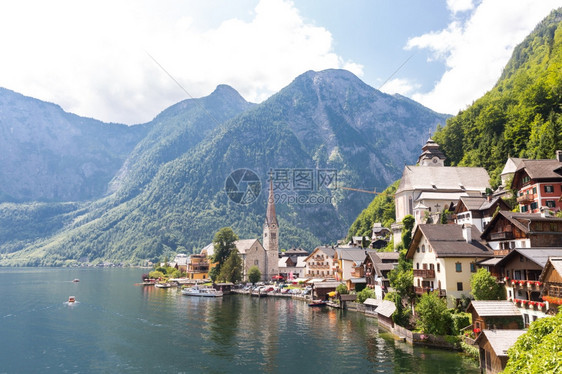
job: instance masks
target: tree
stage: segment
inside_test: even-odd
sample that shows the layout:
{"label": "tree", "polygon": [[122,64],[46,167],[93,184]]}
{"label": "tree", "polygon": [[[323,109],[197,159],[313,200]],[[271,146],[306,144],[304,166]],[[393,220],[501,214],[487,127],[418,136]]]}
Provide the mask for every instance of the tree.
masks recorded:
{"label": "tree", "polygon": [[531,324],[527,332],[519,337],[515,344],[508,351],[508,361],[504,373],[508,374],[515,373],[559,373],[562,366],[562,356],[560,353],[560,346],[562,339],[562,313],[559,312],[556,316],[538,319]]}
{"label": "tree", "polygon": [[396,292],[390,292],[385,295],[384,299],[394,302],[396,309],[392,316],[393,322],[401,326],[408,328],[410,327],[411,309],[404,307],[401,296]]}
{"label": "tree", "polygon": [[403,218],[402,222],[403,226],[402,233],[401,237],[403,245],[407,251],[409,247],[412,239],[412,230],[415,222],[415,218],[411,215],[407,215]]}
{"label": "tree", "polygon": [[261,273],[258,267],[254,265],[254,266],[251,267],[248,272],[248,278],[251,283],[254,284],[260,280],[261,278]]}
{"label": "tree", "polygon": [[230,227],[222,227],[215,235],[213,241],[214,246],[214,250],[213,261],[217,263],[216,268],[217,268],[216,272],[220,275],[221,268],[227,259],[230,255],[232,251],[236,249],[235,243],[238,239],[238,237]]}
{"label": "tree", "polygon": [[369,288],[364,288],[364,289],[357,293],[357,302],[360,303],[364,303],[366,299],[371,298],[375,298],[375,294],[373,290]]}
{"label": "tree", "polygon": [[236,283],[242,279],[242,261],[238,253],[237,249],[232,249],[228,257],[221,268],[219,273],[218,278],[221,281]]}
{"label": "tree", "polygon": [[349,292],[345,284],[339,284],[336,288],[336,293],[337,291],[340,295],[343,294],[348,294]]}
{"label": "tree", "polygon": [[422,295],[415,309],[418,317],[416,326],[425,333],[437,335],[445,335],[449,333],[452,323],[451,315],[447,308],[446,301],[440,298],[436,291]]}
{"label": "tree", "polygon": [[477,272],[472,275],[471,280],[471,284],[472,294],[476,300],[499,300],[503,299],[504,293],[502,287],[497,283],[495,278],[484,268],[480,268]]}
{"label": "tree", "polygon": [[407,250],[401,250],[400,253],[397,267],[389,272],[389,278],[390,286],[396,291],[400,298],[407,302],[409,302],[413,297],[413,271],[412,262],[405,257]]}

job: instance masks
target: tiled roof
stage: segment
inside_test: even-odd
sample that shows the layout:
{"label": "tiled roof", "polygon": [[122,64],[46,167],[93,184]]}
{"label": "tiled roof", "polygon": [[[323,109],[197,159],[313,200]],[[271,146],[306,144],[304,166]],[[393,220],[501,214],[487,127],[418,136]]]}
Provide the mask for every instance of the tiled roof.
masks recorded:
{"label": "tiled roof", "polygon": [[439,167],[417,166],[405,166],[400,184],[396,192],[397,194],[403,191],[410,190],[448,190],[452,192],[456,191],[475,190],[484,192],[486,188],[490,188],[488,172],[483,168],[471,167]]}
{"label": "tiled roof", "polygon": [[473,300],[467,309],[468,310],[474,309],[478,315],[482,317],[505,316],[521,316],[521,313],[514,303],[506,300],[502,300],[498,301],[494,300]]}
{"label": "tiled roof", "polygon": [[478,336],[477,343],[485,337],[490,344],[494,352],[498,357],[503,356],[507,356],[507,350],[512,346],[513,346],[519,337],[527,331],[524,330],[483,330],[481,335]]}
{"label": "tiled roof", "polygon": [[376,308],[375,312],[385,317],[390,318],[395,311],[396,311],[396,307],[394,303],[394,302],[387,300],[383,300],[381,304]]}
{"label": "tiled roof", "polygon": [[544,217],[539,213],[525,213],[506,211],[499,211],[498,213],[487,226],[483,233],[483,236],[492,230],[498,220],[503,217],[524,233],[529,233],[530,222],[562,222],[562,218],[555,217],[551,216]]}
{"label": "tiled roof", "polygon": [[338,258],[349,261],[358,262],[362,262],[365,260],[366,256],[366,250],[361,248],[336,248],[336,253],[338,254]]}
{"label": "tiled roof", "polygon": [[522,160],[518,166],[516,172],[518,172],[523,169],[524,169],[531,179],[549,179],[553,178],[558,179],[562,178],[562,175],[554,170],[558,169],[562,167],[562,163],[555,159],[546,159],[542,160]]}
{"label": "tiled roof", "polygon": [[245,254],[252,246],[259,239],[243,239],[235,242],[236,247],[239,253],[241,254]]}
{"label": "tiled roof", "polygon": [[467,257],[482,256],[487,257],[493,255],[493,251],[488,247],[478,240],[480,236],[480,232],[473,226],[471,228],[471,237],[472,239],[470,243],[464,239],[461,225],[451,224],[446,225],[434,224],[420,224],[416,230],[421,232],[429,242],[437,257]]}
{"label": "tiled roof", "polygon": [[538,248],[517,248],[512,251],[507,255],[500,261],[498,262],[497,266],[503,266],[513,259],[516,255],[517,256],[521,255],[528,259],[532,261],[543,268],[546,264],[550,256],[551,257],[558,257],[562,256],[562,247],[556,247]]}

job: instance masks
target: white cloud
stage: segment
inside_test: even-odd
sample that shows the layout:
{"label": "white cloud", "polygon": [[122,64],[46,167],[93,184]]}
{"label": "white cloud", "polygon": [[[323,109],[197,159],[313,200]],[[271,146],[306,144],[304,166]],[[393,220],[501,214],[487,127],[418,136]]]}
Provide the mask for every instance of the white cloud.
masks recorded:
{"label": "white cloud", "polygon": [[[151,55],[195,97],[208,95],[218,84],[225,83],[234,87],[249,101],[260,102],[276,92],[306,70],[320,70],[328,68],[345,68],[362,76],[362,66],[342,58],[333,52],[333,37],[327,29],[305,23],[291,0],[262,0],[247,9],[245,17],[228,17],[218,20],[216,14],[208,14],[213,8],[179,0],[163,3],[155,1],[140,2],[131,0],[116,2],[104,0],[89,3],[66,0],[51,2],[25,0],[0,3],[0,40],[3,57],[0,61],[0,85],[28,95],[60,104],[65,110],[108,121],[135,123],[147,121],[166,107],[186,97],[185,93],[152,61],[145,51]],[[204,21],[204,17],[215,17],[210,28]]]}
{"label": "white cloud", "polygon": [[471,10],[475,7],[472,0],[447,0],[447,8],[450,10],[455,14],[459,12],[461,12]]}
{"label": "white cloud", "polygon": [[464,22],[454,19],[446,29],[426,34],[410,39],[407,44],[406,49],[418,48],[429,49],[435,58],[445,60],[446,71],[430,92],[413,94],[411,98],[437,111],[454,114],[469,105],[493,87],[510,57],[515,46],[522,41],[551,10],[562,5],[562,1],[556,0],[535,1],[531,0],[483,0]]}
{"label": "white cloud", "polygon": [[401,78],[397,78],[389,81],[384,84],[380,89],[382,91],[388,94],[394,94],[398,93],[404,96],[409,96],[413,92],[421,88],[420,84],[409,81],[411,80]]}

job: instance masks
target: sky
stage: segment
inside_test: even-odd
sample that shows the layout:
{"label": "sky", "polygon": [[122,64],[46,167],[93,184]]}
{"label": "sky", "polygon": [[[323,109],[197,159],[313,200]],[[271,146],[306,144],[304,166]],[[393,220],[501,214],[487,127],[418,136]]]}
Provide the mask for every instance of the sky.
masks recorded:
{"label": "sky", "polygon": [[34,0],[2,1],[0,5],[0,86],[29,96],[60,105],[66,111],[108,122],[135,124],[148,122],[168,106],[185,99],[207,96],[220,84],[229,84],[250,102],[260,103],[289,84],[299,75],[309,70],[348,69],[369,85],[389,94],[402,94],[440,113],[455,114],[464,109],[495,85],[513,50],[551,10],[562,6],[562,0],[264,0],[124,0],[120,1]]}

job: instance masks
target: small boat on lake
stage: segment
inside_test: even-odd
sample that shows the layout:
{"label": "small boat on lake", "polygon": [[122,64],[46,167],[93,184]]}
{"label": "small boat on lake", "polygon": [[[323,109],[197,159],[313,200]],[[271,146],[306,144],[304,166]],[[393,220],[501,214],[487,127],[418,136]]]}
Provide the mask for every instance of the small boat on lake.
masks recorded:
{"label": "small boat on lake", "polygon": [[78,278],[75,278],[75,280],[74,278],[72,282],[76,283],[80,281]]}
{"label": "small boat on lake", "polygon": [[76,300],[75,296],[69,296],[68,302],[69,304],[71,303],[75,303],[76,301]]}
{"label": "small boat on lake", "polygon": [[156,282],[155,287],[160,288],[168,288],[172,287],[172,284],[170,283],[157,283]]}
{"label": "small boat on lake", "polygon": [[224,296],[222,291],[218,291],[211,287],[205,286],[200,286],[196,285],[189,288],[186,288],[181,291],[183,295],[191,296],[208,297],[220,297]]}

